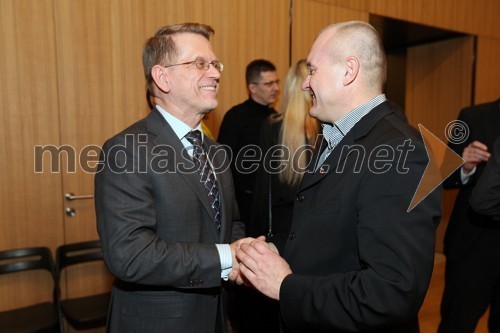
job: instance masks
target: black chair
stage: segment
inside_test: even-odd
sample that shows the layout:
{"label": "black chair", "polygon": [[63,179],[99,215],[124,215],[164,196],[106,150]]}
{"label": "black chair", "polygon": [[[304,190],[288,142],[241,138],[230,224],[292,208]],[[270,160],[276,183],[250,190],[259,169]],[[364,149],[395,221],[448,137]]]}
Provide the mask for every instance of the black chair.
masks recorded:
{"label": "black chair", "polygon": [[[44,302],[16,309],[0,312],[0,333],[24,333],[59,332],[59,320],[57,308],[56,287],[50,290],[54,298],[52,302]],[[55,268],[52,254],[49,248],[45,247],[34,247],[32,248],[13,249],[0,252],[0,274],[18,273],[35,270],[46,270],[50,275],[51,281],[54,281],[55,273]]]}
{"label": "black chair", "polygon": [[[109,292],[82,297],[61,299],[60,287],[61,275],[65,268],[69,266],[81,264],[94,261],[103,261],[103,256],[100,241],[91,241],[62,245],[57,248],[56,255],[56,275],[58,282],[59,310],[62,318],[65,318],[72,327],[78,330],[100,327],[106,324],[108,308],[111,293]],[[64,332],[64,327],[61,322],[61,332]],[[71,283],[68,281],[68,289],[71,289]]]}

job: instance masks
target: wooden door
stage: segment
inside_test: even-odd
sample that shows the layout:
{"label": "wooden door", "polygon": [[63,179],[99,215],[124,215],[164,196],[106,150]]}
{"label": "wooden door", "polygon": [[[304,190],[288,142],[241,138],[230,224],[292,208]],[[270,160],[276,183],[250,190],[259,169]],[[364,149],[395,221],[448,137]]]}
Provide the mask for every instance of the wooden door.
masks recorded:
{"label": "wooden door", "polygon": [[[405,98],[406,112],[410,122],[417,127],[420,123],[447,144],[445,132],[448,123],[456,119],[461,109],[472,104],[472,89],[474,49],[473,37],[461,37],[448,40],[408,48],[407,60],[406,99]],[[443,195],[443,217],[437,232],[436,251],[442,253],[444,234],[456,196],[457,190],[444,190]]]}
{"label": "wooden door", "polygon": [[64,194],[72,194],[76,196],[75,200],[65,200],[65,209],[71,209],[71,214],[65,214],[64,226],[66,243],[70,243],[94,239],[98,237],[96,226],[93,197],[93,181],[97,158],[104,140],[147,113],[147,107],[144,95],[138,96],[134,91],[145,91],[140,66],[140,51],[141,43],[136,44],[130,41],[137,32],[133,32],[133,26],[124,31],[116,28],[122,21],[127,21],[127,17],[120,17],[118,13],[113,11],[112,1],[56,0],[55,13],[58,65],[58,83],[60,107],[61,141],[75,151],[74,167],[64,172],[62,182]]}
{"label": "wooden door", "polygon": [[[73,0],[55,0],[55,17],[58,65],[58,84],[60,111],[61,141],[73,150],[75,158],[70,161],[62,175],[62,187],[64,196],[64,233],[65,243],[81,242],[98,238],[93,196],[94,192],[94,172],[103,141],[147,114],[148,110],[144,92],[144,81],[140,65],[143,31],[129,18],[135,9],[123,2],[123,7],[116,7],[112,1]],[[64,297],[77,297],[110,290],[113,278],[104,264],[73,267],[62,277],[65,287],[63,291]]]}

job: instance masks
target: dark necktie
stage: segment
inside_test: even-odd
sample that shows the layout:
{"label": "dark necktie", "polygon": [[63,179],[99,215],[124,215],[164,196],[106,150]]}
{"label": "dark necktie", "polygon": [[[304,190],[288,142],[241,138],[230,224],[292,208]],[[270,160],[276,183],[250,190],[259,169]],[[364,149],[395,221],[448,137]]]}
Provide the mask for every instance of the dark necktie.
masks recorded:
{"label": "dark necktie", "polygon": [[210,205],[214,212],[215,220],[217,225],[217,229],[220,230],[221,223],[220,202],[220,195],[215,175],[208,161],[206,151],[202,141],[200,130],[193,130],[184,136],[193,146],[193,159],[198,168],[198,173],[200,176],[208,195]]}

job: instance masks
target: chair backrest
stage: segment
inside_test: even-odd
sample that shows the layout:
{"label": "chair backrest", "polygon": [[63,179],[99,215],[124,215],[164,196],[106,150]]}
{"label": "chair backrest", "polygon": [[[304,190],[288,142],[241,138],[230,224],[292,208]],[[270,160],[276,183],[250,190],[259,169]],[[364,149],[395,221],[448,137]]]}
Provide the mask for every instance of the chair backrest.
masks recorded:
{"label": "chair backrest", "polygon": [[[38,302],[2,312],[1,318],[0,331],[5,332],[28,332],[43,332],[55,332],[59,326],[59,319],[57,309],[58,305],[57,290],[57,282],[55,272],[55,266],[51,250],[46,247],[32,247],[7,250],[0,252],[0,274],[5,274],[23,272],[35,270],[43,270],[48,272],[53,285],[52,294],[53,298],[53,302]],[[37,289],[40,289],[40,285],[37,285]]]}
{"label": "chair backrest", "polygon": [[55,273],[55,267],[51,251],[46,247],[33,247],[31,248],[25,248],[6,250],[0,252],[0,274],[4,274],[17,272],[31,270],[44,269],[50,272],[53,277]]}
{"label": "chair backrest", "polygon": [[103,260],[103,256],[102,251],[101,244],[99,240],[90,241],[68,244],[59,246],[56,251],[56,264],[58,277],[63,268],[68,266],[87,262],[94,261]]}

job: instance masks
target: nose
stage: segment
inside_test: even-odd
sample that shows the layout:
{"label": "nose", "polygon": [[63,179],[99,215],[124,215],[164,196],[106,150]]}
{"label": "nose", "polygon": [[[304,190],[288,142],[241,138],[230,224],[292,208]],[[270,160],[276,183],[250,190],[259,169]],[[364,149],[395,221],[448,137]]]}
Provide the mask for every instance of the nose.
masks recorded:
{"label": "nose", "polygon": [[209,68],[207,69],[207,73],[210,78],[213,78],[219,80],[221,76],[221,72],[217,69],[215,67],[213,64],[209,64]]}

